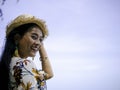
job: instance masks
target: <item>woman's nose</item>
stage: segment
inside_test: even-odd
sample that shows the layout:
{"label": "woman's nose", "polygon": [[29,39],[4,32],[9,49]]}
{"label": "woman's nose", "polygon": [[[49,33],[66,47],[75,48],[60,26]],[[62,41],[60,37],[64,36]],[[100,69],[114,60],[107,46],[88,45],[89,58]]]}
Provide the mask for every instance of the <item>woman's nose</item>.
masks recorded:
{"label": "woman's nose", "polygon": [[36,40],[35,44],[39,46],[41,45],[41,44],[40,40]]}

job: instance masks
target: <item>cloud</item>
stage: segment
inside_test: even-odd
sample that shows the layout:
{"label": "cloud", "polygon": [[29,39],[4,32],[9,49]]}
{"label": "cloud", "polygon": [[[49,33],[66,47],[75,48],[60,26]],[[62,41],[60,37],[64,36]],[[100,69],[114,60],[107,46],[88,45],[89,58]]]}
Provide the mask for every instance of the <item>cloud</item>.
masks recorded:
{"label": "cloud", "polygon": [[86,37],[86,38],[71,36],[73,37],[68,36],[66,37],[62,36],[60,37],[52,38],[52,40],[47,40],[49,41],[45,42],[48,50],[56,52],[98,52],[109,51],[113,49],[114,43],[112,43],[108,40],[105,38],[97,38],[99,37],[94,38]]}

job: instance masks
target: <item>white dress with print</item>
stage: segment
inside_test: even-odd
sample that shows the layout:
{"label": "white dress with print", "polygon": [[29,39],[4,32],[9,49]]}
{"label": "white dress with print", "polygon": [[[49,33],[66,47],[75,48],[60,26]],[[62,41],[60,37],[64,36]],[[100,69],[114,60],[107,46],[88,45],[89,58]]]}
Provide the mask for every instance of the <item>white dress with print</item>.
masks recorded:
{"label": "white dress with print", "polygon": [[[35,65],[32,60],[23,59],[19,57],[13,57],[10,64],[10,74],[9,72],[10,77],[9,86],[9,90],[47,90],[46,83],[45,78],[44,80],[44,75],[45,75],[44,71],[41,71],[37,70],[36,66]],[[43,78],[41,80],[40,76],[40,74]]]}

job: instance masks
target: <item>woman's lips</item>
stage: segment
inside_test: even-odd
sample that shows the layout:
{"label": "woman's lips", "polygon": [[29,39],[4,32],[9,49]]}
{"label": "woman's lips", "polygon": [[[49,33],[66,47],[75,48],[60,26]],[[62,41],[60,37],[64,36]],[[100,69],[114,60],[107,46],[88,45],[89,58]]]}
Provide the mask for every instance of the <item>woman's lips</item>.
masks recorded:
{"label": "woman's lips", "polygon": [[39,50],[35,48],[31,50],[33,50],[33,51],[37,52]]}
{"label": "woman's lips", "polygon": [[39,51],[39,45],[32,45],[31,49],[33,49],[31,50],[35,52]]}

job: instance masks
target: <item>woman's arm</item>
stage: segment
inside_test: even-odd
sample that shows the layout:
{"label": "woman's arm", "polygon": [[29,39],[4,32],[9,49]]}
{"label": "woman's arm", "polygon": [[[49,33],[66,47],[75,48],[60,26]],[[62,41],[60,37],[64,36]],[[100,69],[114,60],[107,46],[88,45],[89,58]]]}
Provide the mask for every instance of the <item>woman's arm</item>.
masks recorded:
{"label": "woman's arm", "polygon": [[46,74],[45,75],[45,79],[49,79],[53,77],[53,73],[51,65],[46,51],[44,47],[43,42],[42,44],[39,51],[41,61],[42,65],[42,69]]}

